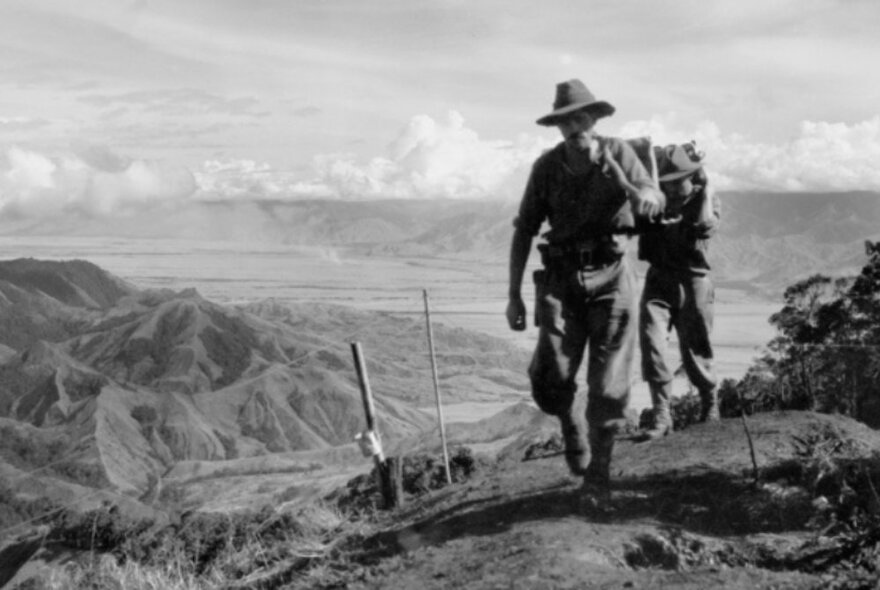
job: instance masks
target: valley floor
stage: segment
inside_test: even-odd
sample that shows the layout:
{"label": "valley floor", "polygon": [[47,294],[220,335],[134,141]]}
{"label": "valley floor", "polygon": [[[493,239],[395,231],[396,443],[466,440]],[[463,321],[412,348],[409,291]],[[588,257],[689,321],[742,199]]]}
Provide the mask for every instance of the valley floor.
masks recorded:
{"label": "valley floor", "polygon": [[[196,289],[204,297],[220,304],[244,304],[269,299],[282,303],[313,302],[335,303],[363,310],[378,311],[421,320],[425,313],[423,290],[428,290],[432,321],[454,327],[476,330],[502,339],[532,351],[538,334],[532,326],[524,332],[510,332],[504,319],[507,267],[503,260],[488,261],[446,258],[355,255],[342,248],[255,244],[245,247],[238,243],[185,240],[126,239],[86,237],[53,239],[19,236],[0,239],[0,246],[9,258],[32,257],[48,260],[86,259],[141,288]],[[780,303],[756,298],[743,290],[718,287],[716,294],[716,315],[713,339],[719,377],[739,379],[774,333],[767,319],[780,308]],[[631,406],[639,410],[649,405],[648,387],[639,379],[635,381]],[[533,307],[531,290],[527,284],[523,291],[529,310]],[[475,419],[460,408],[449,410],[462,415],[462,420]],[[684,393],[688,387],[683,380],[676,386],[676,394]],[[673,357],[678,353],[674,333],[670,345]]]}

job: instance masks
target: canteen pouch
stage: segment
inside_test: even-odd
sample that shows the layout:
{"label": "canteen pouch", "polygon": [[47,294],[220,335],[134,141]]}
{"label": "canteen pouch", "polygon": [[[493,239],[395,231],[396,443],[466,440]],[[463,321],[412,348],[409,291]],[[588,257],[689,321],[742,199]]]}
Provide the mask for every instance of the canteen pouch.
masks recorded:
{"label": "canteen pouch", "polygon": [[540,324],[539,319],[540,315],[538,312],[539,307],[542,303],[546,291],[547,271],[544,269],[538,269],[533,272],[533,279],[535,286],[534,319],[534,325],[539,328]]}

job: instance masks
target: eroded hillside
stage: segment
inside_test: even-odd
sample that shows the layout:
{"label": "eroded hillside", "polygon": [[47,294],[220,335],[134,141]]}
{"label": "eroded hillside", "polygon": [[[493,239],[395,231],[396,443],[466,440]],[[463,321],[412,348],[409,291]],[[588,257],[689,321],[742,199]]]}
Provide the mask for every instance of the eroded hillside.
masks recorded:
{"label": "eroded hillside", "polygon": [[[415,407],[429,405],[434,397],[424,321],[321,304],[284,306],[270,301],[234,308],[214,304],[193,291],[144,291],[125,284],[90,263],[46,263],[31,260],[0,263],[0,288],[6,296],[0,303],[0,323],[19,335],[6,338],[7,351],[0,364],[0,417],[60,433],[68,440],[69,453],[42,460],[21,449],[42,444],[40,437],[24,434],[20,448],[3,450],[10,479],[54,461],[64,467],[51,466],[41,473],[47,486],[59,485],[55,477],[74,483],[92,484],[134,497],[155,498],[162,475],[181,461],[215,461],[326,449],[351,444],[356,433],[364,429],[363,407],[349,343],[361,341],[376,402],[379,428],[389,442],[424,432],[435,420]],[[527,388],[520,368],[526,363],[526,353],[507,343],[479,334],[437,325],[435,330],[441,379],[446,400],[518,399]]]}

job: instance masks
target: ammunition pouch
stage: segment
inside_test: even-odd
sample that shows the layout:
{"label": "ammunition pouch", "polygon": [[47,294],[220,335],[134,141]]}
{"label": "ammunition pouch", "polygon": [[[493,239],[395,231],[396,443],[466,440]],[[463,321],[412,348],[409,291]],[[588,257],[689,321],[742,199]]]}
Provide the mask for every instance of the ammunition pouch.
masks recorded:
{"label": "ammunition pouch", "polygon": [[535,287],[534,318],[533,320],[536,327],[540,327],[540,315],[538,311],[542,303],[543,298],[546,292],[546,288],[549,274],[545,269],[538,269],[533,272],[533,280]]}

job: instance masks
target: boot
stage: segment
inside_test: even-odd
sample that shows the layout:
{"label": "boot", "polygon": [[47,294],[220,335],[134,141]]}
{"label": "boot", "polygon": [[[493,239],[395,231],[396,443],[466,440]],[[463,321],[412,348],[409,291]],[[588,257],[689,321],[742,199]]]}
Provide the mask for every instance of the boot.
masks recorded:
{"label": "boot", "polygon": [[570,412],[560,416],[561,431],[564,447],[564,454],[566,462],[572,474],[578,476],[584,475],[587,471],[589,455],[587,451],[586,440],[584,434],[584,428],[574,416]]}
{"label": "boot", "polygon": [[716,422],[720,421],[720,412],[718,403],[717,388],[713,388],[707,392],[700,391],[701,405],[701,411],[700,422]]}
{"label": "boot", "polygon": [[610,497],[610,466],[614,443],[614,430],[602,428],[591,428],[589,432],[589,442],[591,459],[584,473],[584,491],[603,497]]}
{"label": "boot", "polygon": [[673,422],[670,410],[669,394],[671,387],[671,383],[663,385],[650,385],[653,408],[653,417],[654,423],[652,427],[644,432],[642,436],[643,440],[657,440],[669,434],[673,429]]}

